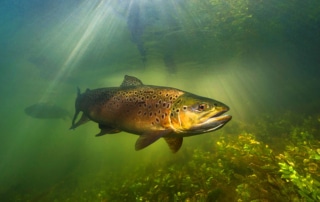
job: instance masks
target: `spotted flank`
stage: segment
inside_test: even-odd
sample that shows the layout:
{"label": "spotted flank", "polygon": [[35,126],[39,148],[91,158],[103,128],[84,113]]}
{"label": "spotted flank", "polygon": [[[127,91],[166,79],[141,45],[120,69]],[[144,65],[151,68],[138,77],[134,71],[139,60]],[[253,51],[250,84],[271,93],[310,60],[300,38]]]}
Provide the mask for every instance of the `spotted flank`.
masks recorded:
{"label": "spotted flank", "polygon": [[[216,130],[224,126],[233,117],[223,114],[229,110],[229,107],[222,103],[212,99],[199,96],[174,88],[148,85],[144,85],[138,78],[126,75],[120,87],[112,87],[95,89],[91,90],[87,89],[84,93],[80,93],[80,89],[78,89],[78,95],[75,102],[75,112],[70,129],[74,129],[90,120],[98,123],[100,131],[96,136],[118,133],[122,131],[138,135],[140,135],[135,145],[135,150],[140,150],[148,146],[159,139],[164,138],[172,152],[177,152],[180,148],[183,142],[183,137],[191,136],[209,132]],[[81,111],[82,113],[80,119],[76,120]]]}

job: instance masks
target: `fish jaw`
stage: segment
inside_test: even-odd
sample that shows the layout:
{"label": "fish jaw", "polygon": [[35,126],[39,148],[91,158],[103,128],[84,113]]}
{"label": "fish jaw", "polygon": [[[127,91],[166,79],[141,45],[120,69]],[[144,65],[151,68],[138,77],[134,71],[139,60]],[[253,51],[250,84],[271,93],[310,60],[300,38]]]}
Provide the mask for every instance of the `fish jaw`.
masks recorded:
{"label": "fish jaw", "polygon": [[214,131],[221,128],[228,122],[232,119],[232,116],[227,114],[223,114],[228,111],[229,111],[229,107],[219,102],[220,106],[216,107],[215,107],[211,110],[199,117],[197,122],[193,124],[191,128],[189,129],[195,133],[199,132],[200,133],[204,133]]}
{"label": "fish jaw", "polygon": [[221,128],[228,122],[232,119],[232,116],[227,114],[223,114],[223,115],[211,117],[209,118],[205,121],[201,123],[193,125],[190,129],[191,132],[196,134],[199,133],[205,133],[217,130]]}
{"label": "fish jaw", "polygon": [[187,93],[181,97],[179,104],[174,104],[174,107],[171,113],[172,116],[170,118],[171,126],[175,132],[184,136],[190,136],[198,134],[210,132],[219,129],[232,119],[232,115],[223,114],[228,111],[229,111],[229,107],[221,102],[208,98],[206,98]]}

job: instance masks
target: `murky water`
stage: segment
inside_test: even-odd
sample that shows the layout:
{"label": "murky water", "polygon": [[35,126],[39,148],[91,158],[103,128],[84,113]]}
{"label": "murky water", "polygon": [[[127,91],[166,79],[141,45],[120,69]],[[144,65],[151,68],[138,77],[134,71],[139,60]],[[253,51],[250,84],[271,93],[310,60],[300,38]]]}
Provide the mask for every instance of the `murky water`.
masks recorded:
{"label": "murky water", "polygon": [[[61,1],[18,0],[0,2],[0,52],[1,56],[0,65],[0,111],[2,115],[0,142],[0,201],[252,201],[320,201],[320,106],[320,65],[320,27],[320,3],[315,0],[305,2],[297,1],[224,1],[220,0],[190,1],[133,0],[123,1],[89,1],[79,0]],[[233,119],[223,128],[214,132],[185,138],[179,153],[172,154],[164,140],[160,140],[140,151],[135,151],[134,147],[137,136],[125,132],[95,137],[99,130],[97,123],[90,122],[74,130],[69,130],[71,123],[69,116],[48,118],[44,115],[39,119],[25,114],[25,108],[39,102],[58,107],[73,115],[77,86],[80,90],[120,86],[125,75],[131,75],[140,79],[144,84],[173,87],[218,100],[228,105]]]}

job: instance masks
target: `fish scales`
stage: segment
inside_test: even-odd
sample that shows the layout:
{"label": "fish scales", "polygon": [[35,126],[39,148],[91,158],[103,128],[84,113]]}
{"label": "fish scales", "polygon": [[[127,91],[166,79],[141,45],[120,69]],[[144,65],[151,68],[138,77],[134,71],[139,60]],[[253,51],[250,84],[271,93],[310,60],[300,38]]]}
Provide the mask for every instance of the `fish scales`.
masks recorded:
{"label": "fish scales", "polygon": [[[221,115],[228,110],[228,107],[222,103],[212,99],[199,96],[174,88],[148,85],[144,85],[138,78],[126,75],[120,87],[113,87],[90,90],[88,89],[83,94],[78,88],[78,95],[75,106],[76,110],[72,123],[71,130],[90,120],[97,122],[101,131],[97,136],[116,133],[123,131],[138,135],[139,137],[135,146],[137,150],[143,149],[160,138],[163,137],[173,152],[177,152],[180,148],[182,144],[183,137],[204,133],[216,130],[220,128],[231,119],[231,115]],[[82,111],[82,117],[76,122],[77,116]]]}
{"label": "fish scales", "polygon": [[142,86],[140,87],[122,87],[121,89],[113,88],[107,88],[88,91],[85,94],[81,95],[80,101],[82,104],[80,107],[88,118],[98,123],[115,127],[121,126],[124,131],[139,133],[142,133],[150,130],[168,127],[169,123],[168,117],[172,103],[183,93],[175,89],[171,89],[159,87]]}

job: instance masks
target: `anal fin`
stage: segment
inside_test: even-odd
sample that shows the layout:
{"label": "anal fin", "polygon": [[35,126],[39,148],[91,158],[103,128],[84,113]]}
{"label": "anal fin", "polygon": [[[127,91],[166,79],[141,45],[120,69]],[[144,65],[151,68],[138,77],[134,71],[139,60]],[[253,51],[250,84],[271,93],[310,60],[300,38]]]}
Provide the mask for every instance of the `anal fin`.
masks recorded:
{"label": "anal fin", "polygon": [[183,142],[183,138],[181,137],[166,137],[164,138],[172,152],[175,153],[181,148]]}

